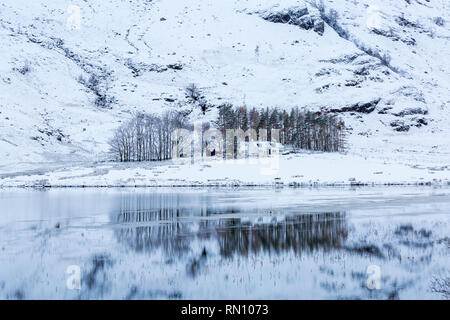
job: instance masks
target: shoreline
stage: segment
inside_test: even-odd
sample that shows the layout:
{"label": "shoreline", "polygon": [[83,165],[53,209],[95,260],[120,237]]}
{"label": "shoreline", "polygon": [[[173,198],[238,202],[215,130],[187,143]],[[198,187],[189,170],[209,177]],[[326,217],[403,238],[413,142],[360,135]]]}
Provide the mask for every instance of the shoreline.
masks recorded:
{"label": "shoreline", "polygon": [[232,159],[224,161],[206,161],[190,163],[178,163],[173,161],[120,163],[116,162],[78,163],[60,163],[56,166],[46,165],[10,168],[9,172],[0,175],[0,189],[11,188],[162,188],[234,188],[241,187],[292,188],[329,187],[413,186],[450,186],[450,169],[444,162],[425,165],[418,160],[408,163],[401,163],[391,159],[382,159],[351,154],[331,153],[311,153],[309,154],[281,155],[279,157],[242,160],[243,159]]}
{"label": "shoreline", "polygon": [[450,181],[446,181],[444,182],[397,182],[375,183],[309,183],[295,183],[263,184],[254,184],[250,183],[234,184],[177,184],[173,185],[169,184],[145,185],[78,185],[0,185],[0,190],[7,189],[90,189],[98,188],[105,189],[143,189],[147,188],[152,189],[167,188],[186,189],[190,188],[201,189],[206,188],[210,189],[247,188],[276,189],[295,189],[318,188],[341,188],[356,187],[360,188],[375,187],[443,187],[450,186]]}

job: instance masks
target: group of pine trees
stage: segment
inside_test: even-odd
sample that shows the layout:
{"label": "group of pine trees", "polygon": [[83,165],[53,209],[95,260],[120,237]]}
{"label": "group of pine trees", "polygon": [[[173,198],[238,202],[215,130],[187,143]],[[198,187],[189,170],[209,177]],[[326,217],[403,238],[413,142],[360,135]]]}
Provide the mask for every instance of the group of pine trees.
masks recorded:
{"label": "group of pine trees", "polygon": [[272,108],[259,109],[253,108],[249,110],[245,107],[234,108],[232,105],[227,104],[221,106],[219,110],[219,115],[215,124],[223,133],[227,129],[241,129],[246,132],[249,128],[255,129],[258,135],[260,129],[267,129],[267,141],[271,141],[271,129],[279,129],[279,142],[283,145],[292,147],[294,151],[301,149],[318,151],[333,152],[342,151],[345,146],[344,122],[334,114],[322,112],[314,112],[297,108],[293,108],[289,111]]}
{"label": "group of pine trees", "polygon": [[[279,134],[277,138],[282,145],[289,147],[295,152],[300,149],[330,152],[342,151],[345,146],[344,123],[336,115],[322,112],[315,112],[294,108],[289,111],[272,108],[261,109],[241,107],[236,108],[229,104],[220,105],[217,119],[211,123],[204,123],[202,127],[202,134],[209,128],[214,128],[221,131],[224,139],[226,139],[226,130],[233,129],[241,129],[245,132],[250,129],[255,129],[257,141],[272,141],[271,133],[273,129],[278,129]],[[171,159],[174,143],[179,143],[174,136],[175,129],[182,129],[193,130],[193,125],[186,120],[187,116],[183,112],[169,111],[159,115],[138,113],[128,122],[119,127],[110,142],[111,152],[116,159],[122,161],[158,161]],[[201,155],[204,155],[203,136]],[[266,130],[267,134],[261,134],[261,129]]]}

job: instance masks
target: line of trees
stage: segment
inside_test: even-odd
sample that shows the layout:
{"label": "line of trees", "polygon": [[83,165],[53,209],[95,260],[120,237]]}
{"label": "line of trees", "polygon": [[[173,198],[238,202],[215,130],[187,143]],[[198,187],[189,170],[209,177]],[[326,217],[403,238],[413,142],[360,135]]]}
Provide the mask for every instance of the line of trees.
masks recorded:
{"label": "line of trees", "polygon": [[[272,108],[261,109],[241,107],[235,108],[230,103],[219,106],[217,120],[202,124],[201,151],[202,158],[209,143],[204,138],[204,132],[210,128],[218,129],[222,134],[223,142],[225,147],[227,137],[226,130],[233,129],[241,129],[245,132],[253,128],[256,132],[256,141],[272,141],[272,129],[279,129],[279,142],[283,145],[291,147],[294,152],[301,149],[330,152],[342,151],[345,147],[344,123],[336,115],[322,112],[314,112],[294,108],[289,111]],[[132,119],[119,127],[110,141],[111,151],[116,159],[122,161],[158,161],[171,159],[174,144],[181,144],[174,135],[175,129],[182,129],[193,130],[193,124],[187,121],[187,116],[184,112],[168,111],[161,115],[138,113],[134,115]],[[267,129],[266,134],[260,129]]]}
{"label": "line of trees", "polygon": [[224,134],[226,129],[241,129],[246,132],[249,128],[255,129],[260,140],[259,129],[267,129],[267,141],[271,141],[271,129],[279,129],[279,142],[283,145],[291,146],[295,151],[299,149],[332,152],[337,152],[345,149],[345,126],[343,121],[334,114],[323,112],[314,112],[297,108],[293,108],[288,111],[275,108],[257,109],[256,108],[248,109],[245,107],[234,108],[230,103],[220,106],[218,119],[214,123]]}
{"label": "line of trees", "polygon": [[116,131],[113,138],[110,142],[111,151],[117,160],[124,161],[158,161],[172,159],[172,132],[176,129],[182,128],[191,129],[191,127],[186,120],[186,115],[180,112],[170,111],[160,116],[159,115],[139,113],[135,114],[133,118],[119,127]]}

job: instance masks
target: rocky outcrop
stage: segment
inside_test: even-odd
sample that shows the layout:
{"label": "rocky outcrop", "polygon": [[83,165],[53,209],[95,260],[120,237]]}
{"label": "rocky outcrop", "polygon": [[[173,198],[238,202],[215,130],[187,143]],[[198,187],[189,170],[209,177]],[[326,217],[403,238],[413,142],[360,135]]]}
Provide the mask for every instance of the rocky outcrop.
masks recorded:
{"label": "rocky outcrop", "polygon": [[397,113],[393,113],[393,115],[401,117],[409,115],[415,115],[419,114],[422,115],[426,115],[428,114],[428,110],[420,108],[407,108]]}
{"label": "rocky outcrop", "polygon": [[405,132],[409,131],[410,127],[409,125],[404,123],[404,122],[399,120],[395,120],[390,123],[391,127],[393,127],[395,131],[401,132]]}
{"label": "rocky outcrop", "polygon": [[331,108],[330,112],[340,113],[345,112],[352,112],[365,113],[367,114],[373,112],[381,99],[377,99],[369,102],[363,103],[362,102],[354,104],[350,106],[345,106],[340,108],[332,109]]}
{"label": "rocky outcrop", "polygon": [[307,7],[289,7],[291,8],[284,9],[280,11],[270,11],[262,13],[261,16],[263,19],[274,23],[280,23],[294,25],[306,30],[312,30],[319,34],[319,35],[323,35],[325,26],[324,22],[319,15],[314,14],[310,13]]}

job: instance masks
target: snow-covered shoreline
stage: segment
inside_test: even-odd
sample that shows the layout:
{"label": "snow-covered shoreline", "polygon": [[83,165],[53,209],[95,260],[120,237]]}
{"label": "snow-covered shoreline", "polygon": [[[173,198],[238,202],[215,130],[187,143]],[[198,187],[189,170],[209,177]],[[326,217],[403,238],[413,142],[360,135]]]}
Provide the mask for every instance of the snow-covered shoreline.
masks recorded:
{"label": "snow-covered shoreline", "polygon": [[92,164],[80,164],[64,167],[37,169],[27,172],[13,172],[0,175],[0,188],[19,187],[130,187],[279,187],[344,186],[433,185],[450,185],[450,170],[446,167],[422,167],[412,164],[402,164],[378,159],[346,154],[314,153],[312,154],[299,154],[281,155],[277,158],[229,160],[222,161],[212,160],[193,163],[176,163],[172,161],[131,163],[120,163],[108,162]]}

